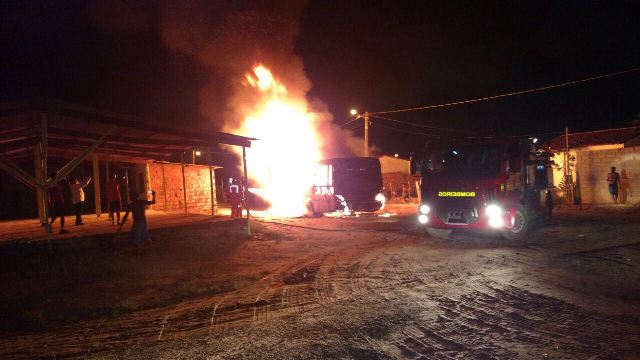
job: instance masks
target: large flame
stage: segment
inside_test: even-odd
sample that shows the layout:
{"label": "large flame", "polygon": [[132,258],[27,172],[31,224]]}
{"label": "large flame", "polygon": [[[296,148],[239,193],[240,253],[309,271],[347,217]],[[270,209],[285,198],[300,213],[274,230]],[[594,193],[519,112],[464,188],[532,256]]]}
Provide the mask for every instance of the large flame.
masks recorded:
{"label": "large flame", "polygon": [[259,92],[259,100],[252,104],[246,104],[245,116],[239,128],[231,130],[241,135],[260,139],[253,142],[251,148],[247,149],[247,161],[249,176],[259,187],[251,190],[270,202],[271,206],[268,212],[273,216],[297,216],[305,214],[308,195],[314,181],[314,174],[318,161],[322,159],[321,139],[316,126],[317,116],[311,111],[305,99],[296,99],[288,95],[286,86],[277,80],[268,68],[258,63],[245,78],[249,90]]}

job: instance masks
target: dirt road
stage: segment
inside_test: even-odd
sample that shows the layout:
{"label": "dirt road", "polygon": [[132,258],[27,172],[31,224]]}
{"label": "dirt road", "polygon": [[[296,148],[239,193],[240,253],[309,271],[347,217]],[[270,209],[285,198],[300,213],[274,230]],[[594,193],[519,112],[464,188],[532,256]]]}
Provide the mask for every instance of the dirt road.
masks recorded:
{"label": "dirt road", "polygon": [[[541,229],[523,246],[507,246],[492,238],[462,234],[449,241],[428,238],[415,224],[411,209],[400,210],[393,217],[330,218],[281,220],[259,224],[252,239],[240,239],[239,235],[217,236],[226,231],[220,223],[201,228],[195,237],[190,229],[155,234],[156,251],[142,259],[128,258],[123,262],[137,264],[142,270],[134,270],[114,283],[109,280],[86,282],[79,291],[109,298],[110,287],[131,286],[127,294],[146,294],[141,301],[151,304],[129,312],[53,324],[37,330],[8,331],[1,335],[0,357],[69,356],[108,358],[332,358],[525,359],[640,358],[640,211],[630,208],[623,210],[599,209],[581,211],[561,210],[551,226]],[[182,298],[166,295],[188,280],[191,289]],[[207,242],[189,242],[200,236]],[[153,298],[171,299],[154,303]],[[187,259],[177,264],[175,258]]]}

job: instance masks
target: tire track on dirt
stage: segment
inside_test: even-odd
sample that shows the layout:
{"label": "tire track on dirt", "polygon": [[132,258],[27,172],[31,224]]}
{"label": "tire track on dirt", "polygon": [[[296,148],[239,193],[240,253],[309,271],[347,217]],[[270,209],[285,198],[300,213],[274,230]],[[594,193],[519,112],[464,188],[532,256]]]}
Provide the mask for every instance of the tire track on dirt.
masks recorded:
{"label": "tire track on dirt", "polygon": [[431,358],[448,357],[447,351],[454,350],[458,357],[471,357],[484,347],[483,354],[499,358],[524,356],[511,350],[520,347],[524,344],[529,347],[535,346],[550,354],[569,357],[573,354],[596,354],[604,348],[615,346],[622,348],[628,346],[640,329],[636,318],[624,321],[588,311],[555,298],[537,294],[509,285],[501,285],[490,280],[481,278],[469,291],[458,296],[435,296],[430,298],[437,303],[439,313],[435,322],[430,322],[429,326],[417,323],[405,330],[405,336],[395,342],[399,352],[411,357],[427,356]]}

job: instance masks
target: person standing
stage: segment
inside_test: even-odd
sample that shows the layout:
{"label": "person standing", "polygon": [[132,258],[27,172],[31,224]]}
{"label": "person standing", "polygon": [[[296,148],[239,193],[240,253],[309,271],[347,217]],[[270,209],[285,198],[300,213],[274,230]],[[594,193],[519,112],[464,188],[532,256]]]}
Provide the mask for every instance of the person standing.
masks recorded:
{"label": "person standing", "polygon": [[136,254],[140,255],[142,248],[142,244],[146,243],[149,250],[152,250],[152,244],[150,236],[149,236],[145,213],[147,205],[152,205],[156,203],[155,195],[155,191],[151,191],[152,199],[151,201],[138,199],[139,195],[136,191],[132,190],[129,194],[132,201],[128,206],[124,216],[118,228],[118,232],[120,232],[128,217],[129,213],[132,213],[133,221],[131,232],[131,239],[136,249]]}
{"label": "person standing", "polygon": [[74,180],[70,187],[72,202],[74,206],[76,218],[75,226],[84,225],[83,221],[81,216],[85,199],[83,188],[87,186],[91,180],[91,177],[86,177],[81,181],[76,177],[74,177]]}
{"label": "person standing", "polygon": [[[47,231],[51,233],[51,227],[55,220],[59,217],[60,219],[60,234],[64,234],[70,232],[64,229],[65,223],[64,208],[63,184],[57,181],[55,184],[48,188],[49,204],[49,210],[51,218],[50,222],[49,222]],[[57,173],[53,172],[51,175],[51,179],[55,179]]]}
{"label": "person standing", "polygon": [[619,203],[618,202],[618,193],[620,186],[620,177],[619,173],[616,172],[616,167],[611,167],[611,171],[612,172],[608,173],[607,180],[609,188],[609,192],[615,204]]}
{"label": "person standing", "polygon": [[120,221],[121,197],[120,188],[120,184],[117,178],[117,174],[114,172],[112,175],[111,179],[108,180],[107,185],[107,196],[109,203],[109,217],[113,225],[118,224]]}
{"label": "person standing", "polygon": [[229,200],[231,208],[231,218],[240,218],[242,212],[241,208],[242,204],[242,198],[239,192],[239,187],[236,185],[232,185],[230,188]]}

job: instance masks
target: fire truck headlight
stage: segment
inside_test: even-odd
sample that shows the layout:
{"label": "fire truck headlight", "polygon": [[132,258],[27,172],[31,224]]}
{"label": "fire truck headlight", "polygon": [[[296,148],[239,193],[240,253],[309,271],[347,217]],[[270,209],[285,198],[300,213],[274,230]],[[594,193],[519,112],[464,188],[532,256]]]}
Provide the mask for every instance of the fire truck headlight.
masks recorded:
{"label": "fire truck headlight", "polygon": [[504,224],[504,220],[500,217],[490,217],[489,220],[489,225],[494,228],[501,228]]}
{"label": "fire truck headlight", "polygon": [[491,204],[486,207],[486,215],[490,217],[490,218],[494,218],[501,217],[503,214],[503,210],[499,206],[494,204]]}
{"label": "fire truck headlight", "polygon": [[430,207],[428,205],[424,204],[420,206],[419,209],[420,214],[428,214],[430,211]]}
{"label": "fire truck headlight", "polygon": [[421,214],[420,216],[419,214],[418,221],[422,224],[426,224],[428,221],[428,216],[427,216],[423,214]]}

